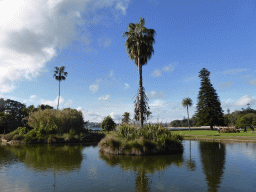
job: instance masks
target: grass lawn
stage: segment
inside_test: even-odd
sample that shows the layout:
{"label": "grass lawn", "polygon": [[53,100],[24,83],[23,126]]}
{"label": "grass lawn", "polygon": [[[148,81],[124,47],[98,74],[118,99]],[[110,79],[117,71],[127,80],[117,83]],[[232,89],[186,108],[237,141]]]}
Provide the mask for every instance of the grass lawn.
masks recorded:
{"label": "grass lawn", "polygon": [[193,130],[189,131],[170,131],[173,133],[177,134],[179,133],[185,136],[187,135],[191,135],[196,136],[200,135],[207,136],[217,136],[215,137],[222,136],[233,136],[234,138],[234,136],[251,137],[256,137],[256,134],[251,133],[251,130],[247,130],[247,133],[243,133],[243,131],[242,131],[239,133],[218,133],[217,130]]}

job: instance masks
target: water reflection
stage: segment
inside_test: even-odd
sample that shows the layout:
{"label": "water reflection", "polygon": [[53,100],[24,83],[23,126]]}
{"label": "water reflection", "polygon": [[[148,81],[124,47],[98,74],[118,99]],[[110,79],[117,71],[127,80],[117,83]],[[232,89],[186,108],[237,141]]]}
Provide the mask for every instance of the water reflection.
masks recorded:
{"label": "water reflection", "polygon": [[196,162],[192,159],[191,158],[191,140],[189,141],[190,143],[190,147],[189,148],[190,152],[190,156],[189,160],[186,161],[186,166],[187,166],[189,171],[195,171],[196,167]]}
{"label": "water reflection", "polygon": [[0,162],[7,162],[7,160],[9,164],[11,159],[17,161],[23,162],[27,167],[42,171],[50,171],[54,168],[54,171],[63,172],[71,172],[75,170],[80,169],[83,158],[81,151],[84,147],[81,145],[74,146],[52,145],[23,145],[13,146],[7,145],[5,146],[0,146]]}
{"label": "water reflection", "polygon": [[200,154],[203,167],[203,171],[206,177],[207,182],[208,186],[208,191],[218,191],[219,186],[220,188],[221,181],[225,166],[225,157],[226,153],[225,144],[212,142],[200,142],[199,146],[200,150]]}
{"label": "water reflection", "polygon": [[105,161],[107,165],[114,166],[120,166],[122,169],[136,172],[135,185],[136,190],[142,192],[150,191],[150,184],[153,182],[147,174],[149,173],[152,174],[156,171],[161,171],[165,169],[169,166],[173,164],[179,167],[181,167],[183,163],[184,160],[182,154],[171,155],[165,156],[140,156],[118,155],[113,155],[105,153],[100,153],[100,158],[104,160]]}

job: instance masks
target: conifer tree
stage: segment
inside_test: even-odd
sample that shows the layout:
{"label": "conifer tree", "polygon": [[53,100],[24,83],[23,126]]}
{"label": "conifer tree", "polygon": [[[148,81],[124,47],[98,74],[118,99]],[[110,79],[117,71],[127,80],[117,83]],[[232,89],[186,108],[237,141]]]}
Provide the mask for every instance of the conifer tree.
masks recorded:
{"label": "conifer tree", "polygon": [[197,120],[197,126],[208,125],[210,125],[210,129],[213,130],[213,126],[216,125],[224,125],[224,119],[220,101],[215,90],[210,82],[210,81],[209,77],[210,73],[207,69],[203,68],[199,73],[199,78],[201,78],[201,85],[198,97],[197,109],[196,114]]}

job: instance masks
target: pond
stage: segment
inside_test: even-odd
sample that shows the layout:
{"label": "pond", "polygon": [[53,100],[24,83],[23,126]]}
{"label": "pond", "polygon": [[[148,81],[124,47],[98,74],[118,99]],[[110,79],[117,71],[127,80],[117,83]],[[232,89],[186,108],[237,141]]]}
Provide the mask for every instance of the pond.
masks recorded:
{"label": "pond", "polygon": [[27,192],[32,191],[118,191],[256,191],[256,185],[255,177],[256,173],[256,144],[252,143],[224,143],[191,141],[183,140],[184,150],[183,154],[164,156],[118,156],[103,154],[99,154],[97,145],[22,145],[18,146],[0,145],[0,192],[11,191]]}

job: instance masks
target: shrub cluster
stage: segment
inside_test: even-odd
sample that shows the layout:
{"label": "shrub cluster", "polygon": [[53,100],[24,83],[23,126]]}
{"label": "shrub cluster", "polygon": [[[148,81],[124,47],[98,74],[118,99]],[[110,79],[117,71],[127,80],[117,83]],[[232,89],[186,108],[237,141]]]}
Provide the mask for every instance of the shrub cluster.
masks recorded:
{"label": "shrub cluster", "polygon": [[170,131],[166,128],[165,128],[160,125],[146,125],[141,128],[137,128],[133,126],[129,126],[124,124],[124,125],[120,126],[117,131],[116,136],[108,136],[101,140],[99,144],[100,150],[108,153],[121,154],[126,154],[141,155],[158,153],[179,152],[183,152],[183,147],[181,142],[184,138],[180,135],[172,135]]}
{"label": "shrub cluster", "polygon": [[28,125],[33,128],[37,130],[42,130],[40,131],[44,134],[53,133],[59,132],[57,133],[69,133],[71,129],[73,133],[81,133],[84,129],[84,122],[82,114],[82,112],[75,109],[71,109],[67,108],[69,109],[59,110],[60,111],[47,109],[45,110],[39,110],[30,114],[28,120]]}
{"label": "shrub cluster", "polygon": [[235,128],[224,128],[220,130],[220,133],[238,133],[241,131]]}

